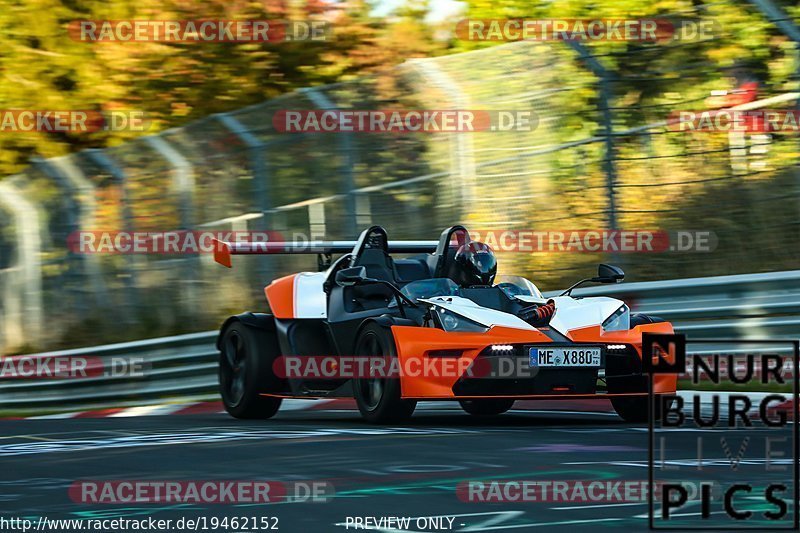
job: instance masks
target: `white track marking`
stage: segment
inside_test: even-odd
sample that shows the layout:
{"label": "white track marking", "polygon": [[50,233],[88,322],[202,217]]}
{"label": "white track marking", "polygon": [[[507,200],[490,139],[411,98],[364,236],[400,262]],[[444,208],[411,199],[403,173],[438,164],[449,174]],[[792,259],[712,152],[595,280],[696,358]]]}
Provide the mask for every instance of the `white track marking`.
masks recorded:
{"label": "white track marking", "polygon": [[27,419],[35,420],[58,419],[66,419],[75,417],[83,413],[81,412],[71,412],[67,413],[61,413],[28,417]]}
{"label": "white track marking", "polygon": [[645,501],[641,502],[633,502],[617,503],[607,504],[585,505],[581,505],[558,507],[552,507],[549,509],[556,510],[578,510],[600,508],[611,508],[629,506],[648,505],[649,501]]}
{"label": "white track marking", "polygon": [[131,417],[157,415],[166,415],[171,414],[185,408],[185,405],[181,404],[163,404],[157,405],[132,407],[110,415],[108,417]]}
{"label": "white track marking", "polygon": [[279,411],[293,411],[309,409],[315,406],[329,403],[335,400],[331,399],[299,399],[289,398],[282,401]]}

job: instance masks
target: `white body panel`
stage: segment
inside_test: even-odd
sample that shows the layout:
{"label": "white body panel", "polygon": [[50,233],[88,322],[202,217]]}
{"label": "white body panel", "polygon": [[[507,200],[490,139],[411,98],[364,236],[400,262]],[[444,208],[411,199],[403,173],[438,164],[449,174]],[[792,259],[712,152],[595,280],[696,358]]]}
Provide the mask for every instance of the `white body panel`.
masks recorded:
{"label": "white body panel", "polygon": [[496,310],[482,307],[470,300],[462,297],[449,296],[426,299],[419,298],[419,301],[430,303],[462,316],[475,322],[489,327],[494,326],[501,326],[529,330],[537,329],[520,318],[514,315]]}
{"label": "white body panel", "polygon": [[327,312],[326,295],[323,289],[323,284],[326,278],[326,272],[313,273],[309,272],[303,272],[296,275],[294,282],[294,312],[295,318],[313,318],[318,319],[327,317]]}
{"label": "white body panel", "polygon": [[550,321],[550,327],[565,335],[571,330],[592,326],[600,325],[623,305],[623,301],[607,297],[590,297],[577,299],[567,296],[560,296],[552,298],[555,303],[556,311]]}
{"label": "white body panel", "polygon": [[[622,301],[607,297],[590,297],[577,299],[567,296],[562,296],[545,299],[532,296],[517,296],[518,301],[543,304],[550,300],[555,302],[556,310],[548,325],[563,335],[574,329],[600,325],[623,305]],[[528,330],[537,329],[515,315],[481,306],[466,298],[454,296],[443,296],[430,298],[420,298],[419,301],[430,303],[448,310],[488,327],[499,326]],[[326,295],[323,289],[323,284],[327,276],[326,272],[303,272],[296,275],[294,283],[294,309],[295,319],[327,319],[327,310]]]}
{"label": "white body panel", "polygon": [[528,295],[516,295],[515,298],[516,300],[527,303],[534,303],[542,305],[546,304],[551,298],[540,297]]}
{"label": "white body panel", "polygon": [[[556,311],[550,321],[549,326],[563,335],[574,329],[600,325],[620,308],[625,303],[619,300],[607,297],[593,297],[577,299],[566,296],[561,296],[548,299],[555,301]],[[527,330],[537,329],[513,314],[483,307],[466,298],[453,296],[444,296],[418,300],[441,307],[488,327],[495,326],[501,326]],[[540,299],[533,297],[518,297],[521,301],[543,303]]]}

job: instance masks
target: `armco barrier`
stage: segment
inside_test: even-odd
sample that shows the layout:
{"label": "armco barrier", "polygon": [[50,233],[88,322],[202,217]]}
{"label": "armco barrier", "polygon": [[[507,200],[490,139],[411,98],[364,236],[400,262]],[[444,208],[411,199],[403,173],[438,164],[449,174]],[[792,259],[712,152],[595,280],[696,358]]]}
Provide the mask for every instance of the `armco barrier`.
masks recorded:
{"label": "armco barrier", "polygon": [[572,294],[587,296],[606,295],[624,300],[629,303],[634,311],[657,316],[672,321],[678,330],[691,338],[707,338],[754,339],[775,338],[798,339],[800,333],[800,270],[768,273],[725,276],[599,286],[576,290]]}
{"label": "armco barrier", "polygon": [[[800,271],[780,272],[598,286],[574,290],[572,295],[581,296],[607,295],[628,301],[634,311],[659,316],[674,323],[677,330],[693,338],[757,339],[774,338],[797,339],[800,329]],[[151,403],[157,399],[177,399],[214,394],[217,386],[217,351],[214,345],[216,330],[184,335],[40,354],[54,356],[140,357],[150,369],[144,376],[46,380],[0,379],[0,410],[73,410],[96,407]]]}
{"label": "armco barrier", "polygon": [[151,403],[155,398],[174,398],[194,396],[212,393],[217,385],[217,351],[215,345],[216,331],[212,331],[93,347],[41,353],[35,355],[57,357],[99,357],[103,358],[124,357],[142,361],[148,371],[142,376],[128,376],[51,379],[20,379],[12,378],[0,379],[0,410],[7,409],[16,410],[35,409],[115,406],[121,404]]}

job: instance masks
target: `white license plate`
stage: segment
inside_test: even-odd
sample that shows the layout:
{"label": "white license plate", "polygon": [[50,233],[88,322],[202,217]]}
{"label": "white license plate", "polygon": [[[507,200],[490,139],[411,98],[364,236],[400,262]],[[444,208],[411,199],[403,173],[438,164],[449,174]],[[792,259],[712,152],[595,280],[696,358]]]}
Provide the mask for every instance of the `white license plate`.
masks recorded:
{"label": "white license plate", "polygon": [[601,363],[601,350],[599,347],[553,348],[532,347],[529,351],[529,359],[530,367],[600,367]]}

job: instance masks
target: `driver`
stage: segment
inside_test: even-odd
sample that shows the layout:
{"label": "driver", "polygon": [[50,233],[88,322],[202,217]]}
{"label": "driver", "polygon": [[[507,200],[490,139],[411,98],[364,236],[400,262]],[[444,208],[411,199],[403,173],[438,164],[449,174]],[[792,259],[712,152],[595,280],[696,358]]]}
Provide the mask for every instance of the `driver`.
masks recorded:
{"label": "driver", "polygon": [[497,261],[491,248],[486,244],[476,241],[471,241],[459,247],[454,257],[454,265],[452,278],[459,286],[467,288],[473,286],[492,286],[497,270]]}

